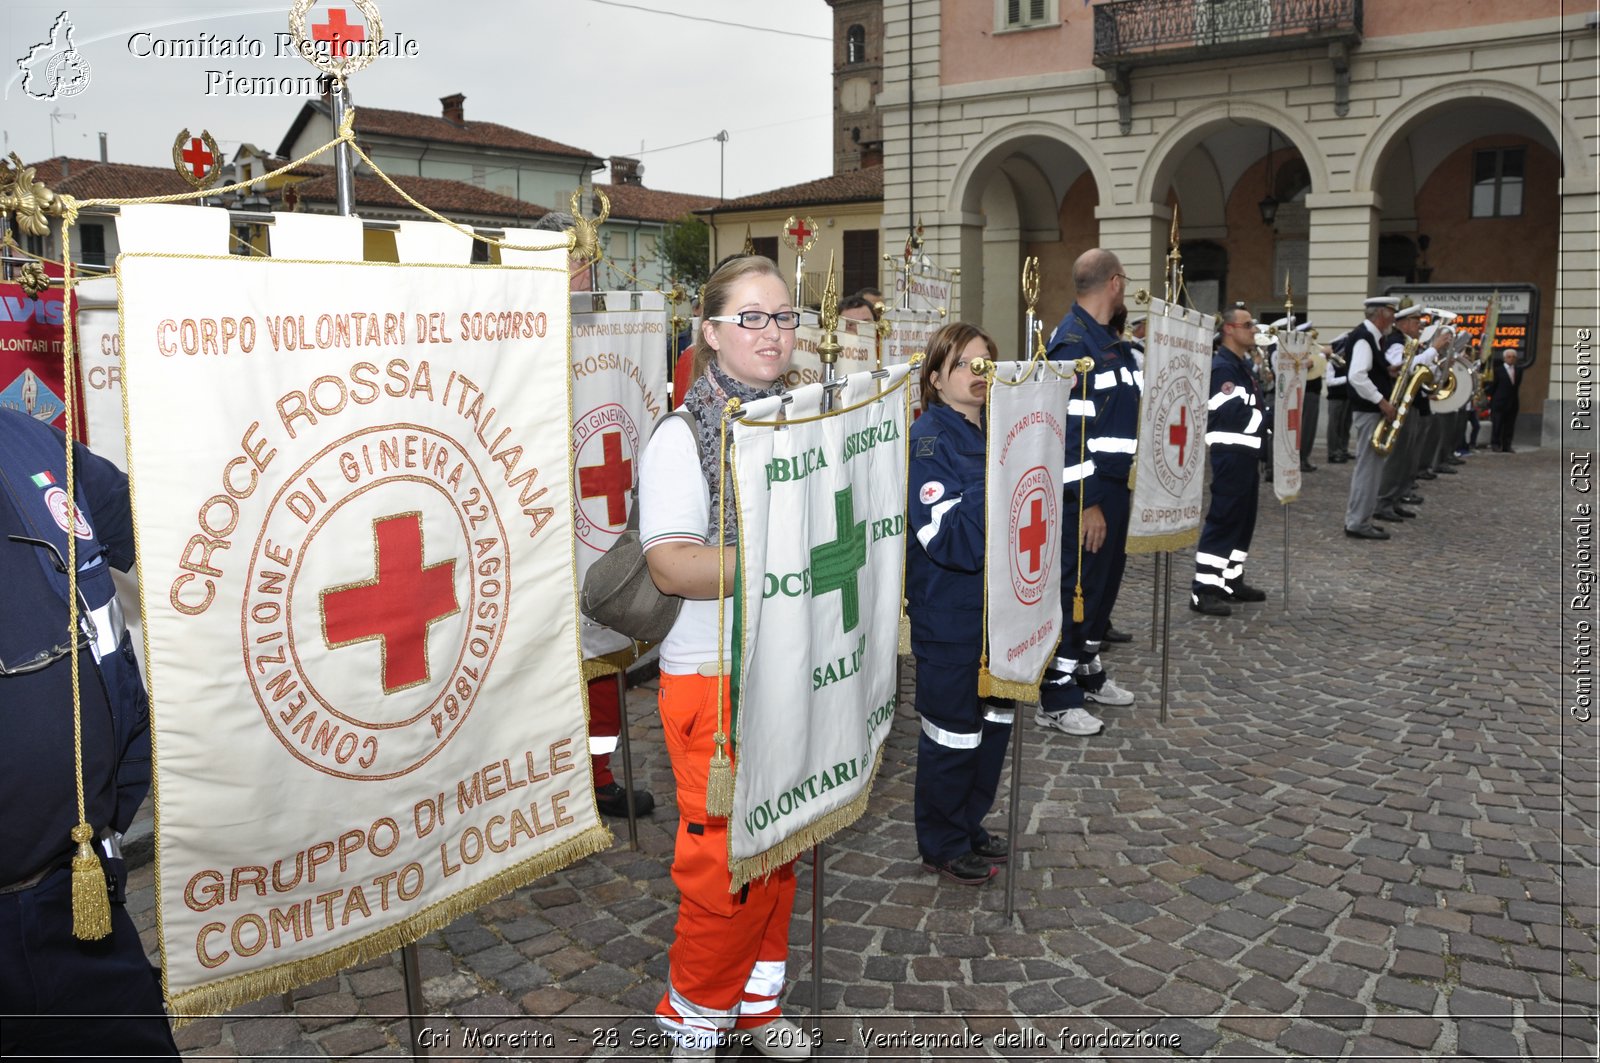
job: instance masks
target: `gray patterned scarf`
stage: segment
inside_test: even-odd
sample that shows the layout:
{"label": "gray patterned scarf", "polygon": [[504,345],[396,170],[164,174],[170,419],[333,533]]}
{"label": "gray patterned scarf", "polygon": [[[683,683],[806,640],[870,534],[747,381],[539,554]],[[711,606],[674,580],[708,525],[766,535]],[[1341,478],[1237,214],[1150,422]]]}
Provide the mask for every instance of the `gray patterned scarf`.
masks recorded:
{"label": "gray patterned scarf", "polygon": [[[730,490],[725,497],[721,491],[726,455],[722,452],[721,425],[726,403],[734,397],[744,403],[785,393],[785,387],[781,379],[765,389],[757,389],[736,380],[724,373],[713,359],[704,374],[691,385],[685,395],[683,407],[693,417],[698,438],[702,474],[708,486],[710,501],[707,541],[714,544],[718,527],[717,514],[720,506],[723,513],[725,546],[738,542],[738,513],[735,493]],[[727,438],[731,446],[732,433],[730,428]],[[726,475],[731,478],[731,467]]]}

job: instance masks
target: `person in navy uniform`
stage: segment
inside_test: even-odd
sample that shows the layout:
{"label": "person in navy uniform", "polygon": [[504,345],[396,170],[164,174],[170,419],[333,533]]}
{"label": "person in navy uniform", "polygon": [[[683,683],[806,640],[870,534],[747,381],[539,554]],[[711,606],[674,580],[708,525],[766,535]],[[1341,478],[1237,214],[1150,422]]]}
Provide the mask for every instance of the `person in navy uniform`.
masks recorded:
{"label": "person in navy uniform", "polygon": [[987,385],[971,368],[972,360],[999,356],[993,340],[977,327],[957,321],[941,328],[930,340],[921,370],[922,413],[910,430],[906,596],[916,668],[916,708],[922,720],[914,798],[915,830],[924,868],[958,884],[981,885],[995,875],[1009,853],[1006,836],[987,832],[981,823],[993,805],[1012,722],[1011,703],[979,698],[978,685],[983,639],[985,528],[985,435],[983,417]]}
{"label": "person in navy uniform", "polygon": [[[0,1040],[0,1054],[177,1058],[157,979],[122,903],[125,877],[119,842],[150,787],[148,701],[115,595],[109,567],[127,570],[135,559],[128,480],[114,465],[74,443],[76,520],[66,502],[65,438],[61,432],[15,411],[0,409],[0,626],[0,889]],[[70,835],[79,820],[74,758],[73,651],[79,655],[83,801],[109,887],[112,932],[97,941],[74,937],[70,861],[77,846]],[[76,528],[80,630],[69,637],[68,527]]]}
{"label": "person in navy uniform", "polygon": [[[1076,300],[1052,334],[1046,356],[1057,361],[1090,358],[1088,409],[1080,409],[1082,388],[1074,386],[1074,404],[1069,408],[1063,514],[1063,603],[1072,602],[1077,581],[1076,544],[1080,535],[1083,546],[1082,583],[1085,619],[1072,625],[1064,649],[1047,670],[1042,705],[1035,722],[1074,734],[1096,734],[1103,722],[1076,705],[1084,701],[1113,706],[1131,705],[1135,697],[1109,679],[1099,659],[1123,577],[1130,512],[1130,477],[1136,446],[1142,375],[1128,343],[1120,338],[1128,313],[1125,299],[1128,280],[1116,255],[1097,247],[1082,254],[1073,265]],[[1081,493],[1082,528],[1069,527],[1079,511]]]}
{"label": "person in navy uniform", "polygon": [[1266,594],[1243,580],[1243,571],[1256,522],[1260,486],[1259,455],[1264,445],[1264,416],[1252,363],[1256,326],[1247,307],[1237,303],[1220,314],[1221,340],[1212,359],[1205,439],[1212,473],[1210,507],[1197,545],[1195,574],[1191,588],[1191,609],[1210,616],[1231,616],[1230,602],[1264,602]]}

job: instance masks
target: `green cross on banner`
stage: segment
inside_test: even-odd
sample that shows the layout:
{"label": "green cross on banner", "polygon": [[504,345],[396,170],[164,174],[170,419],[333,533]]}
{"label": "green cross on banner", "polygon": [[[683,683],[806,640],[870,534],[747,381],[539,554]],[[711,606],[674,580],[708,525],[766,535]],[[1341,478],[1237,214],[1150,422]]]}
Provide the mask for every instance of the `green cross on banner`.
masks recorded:
{"label": "green cross on banner", "polygon": [[853,522],[853,486],[835,492],[835,506],[837,537],[834,541],[813,548],[810,555],[813,598],[838,590],[842,596],[843,631],[848,633],[858,625],[860,618],[860,599],[856,574],[866,564],[867,544],[865,522]]}

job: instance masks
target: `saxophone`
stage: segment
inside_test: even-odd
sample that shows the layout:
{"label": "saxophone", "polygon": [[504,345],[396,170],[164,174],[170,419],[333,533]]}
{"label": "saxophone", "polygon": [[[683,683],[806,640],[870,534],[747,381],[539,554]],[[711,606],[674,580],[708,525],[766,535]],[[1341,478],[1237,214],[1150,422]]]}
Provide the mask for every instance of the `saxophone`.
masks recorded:
{"label": "saxophone", "polygon": [[1419,344],[1417,338],[1407,339],[1404,348],[1404,359],[1388,401],[1396,408],[1396,415],[1392,423],[1380,420],[1373,433],[1372,442],[1374,450],[1387,456],[1392,450],[1414,399],[1424,386],[1438,386],[1432,366],[1425,365],[1413,367]]}

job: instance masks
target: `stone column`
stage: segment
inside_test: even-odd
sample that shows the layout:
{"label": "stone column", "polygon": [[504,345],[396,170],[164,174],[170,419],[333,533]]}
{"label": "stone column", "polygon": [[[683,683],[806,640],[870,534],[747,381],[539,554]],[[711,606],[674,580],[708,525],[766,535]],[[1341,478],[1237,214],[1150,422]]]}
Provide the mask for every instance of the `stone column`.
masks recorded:
{"label": "stone column", "polygon": [[1129,205],[1102,205],[1096,208],[1095,215],[1099,224],[1100,246],[1118,256],[1128,277],[1130,315],[1137,315],[1139,308],[1132,298],[1132,292],[1146,287],[1155,298],[1164,294],[1164,275],[1171,221],[1171,209],[1164,205],[1144,203]]}
{"label": "stone column", "polygon": [[1369,190],[1306,195],[1306,205],[1310,216],[1309,241],[1308,291],[1304,297],[1309,317],[1315,323],[1324,342],[1361,322],[1364,299],[1376,293],[1370,291],[1376,266],[1377,226],[1380,209],[1379,197]]}
{"label": "stone column", "polygon": [[[1600,301],[1596,288],[1600,281],[1597,265],[1600,259],[1594,223],[1600,203],[1592,177],[1564,179],[1560,184],[1561,216],[1552,335],[1545,342],[1545,356],[1549,358],[1550,382],[1548,393],[1542,397],[1541,446],[1560,447],[1564,428],[1570,432],[1570,421],[1580,408],[1577,400],[1582,393],[1589,411],[1581,420],[1591,427],[1587,437],[1593,440],[1596,348],[1597,328],[1600,324]],[[1579,339],[1579,329],[1589,329],[1589,351],[1582,365],[1573,346]],[[1538,396],[1523,396],[1523,410],[1541,409]]]}

